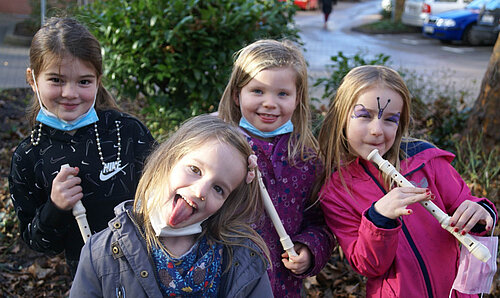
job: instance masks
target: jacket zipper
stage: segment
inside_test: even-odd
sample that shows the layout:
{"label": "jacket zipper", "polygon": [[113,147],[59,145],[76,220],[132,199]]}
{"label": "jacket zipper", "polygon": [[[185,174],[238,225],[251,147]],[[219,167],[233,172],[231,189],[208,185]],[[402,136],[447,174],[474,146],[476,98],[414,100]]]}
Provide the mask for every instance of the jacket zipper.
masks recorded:
{"label": "jacket zipper", "polygon": [[[402,229],[405,236],[414,254],[414,255],[418,262],[426,285],[426,290],[429,298],[433,298],[433,294],[431,280],[430,282],[429,274],[422,257],[415,244],[401,216],[400,218],[402,225]],[[386,191],[379,182],[366,167],[361,161],[360,164],[364,170],[375,183],[383,193],[385,196],[387,193]],[[419,170],[423,165],[418,168]]]}

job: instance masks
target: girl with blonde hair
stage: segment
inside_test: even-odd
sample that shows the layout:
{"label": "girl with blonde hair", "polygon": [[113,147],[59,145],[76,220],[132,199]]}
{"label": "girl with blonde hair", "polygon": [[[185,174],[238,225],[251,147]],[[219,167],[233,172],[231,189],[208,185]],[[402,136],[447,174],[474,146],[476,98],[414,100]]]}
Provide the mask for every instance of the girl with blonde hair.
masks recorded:
{"label": "girl with blonde hair", "polygon": [[258,185],[255,178],[256,158],[246,141],[236,128],[213,116],[201,115],[186,122],[169,139],[158,147],[147,160],[134,202],[125,202],[115,208],[116,217],[109,222],[109,229],[91,237],[83,249],[79,267],[70,292],[71,297],[105,297],[121,293],[121,297],[150,297],[183,296],[208,297],[272,297],[271,288],[266,272],[268,261],[268,251],[263,239],[247,224],[254,220],[255,213],[261,209]]}
{"label": "girl with blonde hair", "polygon": [[321,161],[317,159],[317,143],[311,131],[310,113],[307,78],[307,66],[301,51],[289,41],[259,40],[245,47],[237,53],[231,76],[219,105],[219,116],[224,120],[239,126],[258,158],[258,164],[267,190],[287,233],[291,238],[298,256],[289,256],[287,252],[283,252],[279,237],[268,215],[263,213],[254,227],[266,242],[271,252],[272,267],[268,271],[275,297],[299,297],[303,278],[317,274],[329,259],[333,248],[334,240],[325,223],[319,207],[311,205],[310,194],[317,173],[322,169]]}
{"label": "girl with blonde hair", "polygon": [[[481,235],[493,230],[496,217],[496,207],[487,199],[472,196],[466,184],[450,164],[455,155],[439,149],[427,142],[407,137],[410,120],[410,93],[400,75],[395,71],[385,66],[368,65],[354,68],[345,76],[327,113],[318,138],[322,154],[326,163],[322,189],[319,196],[328,226],[333,232],[353,269],[368,278],[366,289],[366,297],[471,297],[463,293],[478,293],[464,287],[468,276],[463,279],[457,275],[462,252],[454,236],[441,228],[441,224],[422,205],[413,203],[430,200],[444,212],[451,214],[450,225],[456,233],[463,235],[470,232]],[[385,174],[380,172],[368,159],[368,155],[375,149],[416,187],[399,187]],[[471,281],[470,285],[476,290],[479,283]]]}

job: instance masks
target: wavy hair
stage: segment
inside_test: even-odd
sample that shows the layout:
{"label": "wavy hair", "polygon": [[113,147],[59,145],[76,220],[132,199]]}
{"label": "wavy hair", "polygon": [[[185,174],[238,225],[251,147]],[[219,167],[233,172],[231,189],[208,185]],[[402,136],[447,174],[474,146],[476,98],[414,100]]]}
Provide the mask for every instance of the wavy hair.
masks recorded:
{"label": "wavy hair", "polygon": [[[338,170],[342,182],[346,188],[341,171],[343,167],[352,162],[357,158],[349,149],[346,133],[348,120],[359,97],[367,90],[375,87],[388,88],[399,94],[403,100],[403,106],[400,121],[397,130],[394,143],[390,150],[383,157],[388,160],[399,170],[400,160],[405,158],[404,151],[400,150],[400,146],[402,138],[407,136],[410,122],[410,108],[411,100],[410,93],[401,76],[394,70],[385,66],[367,65],[354,68],[344,77],[337,91],[334,101],[331,103],[320,130],[318,138],[320,149],[320,153],[325,163],[324,171],[319,184],[324,184],[329,180],[333,171]],[[384,180],[388,186],[391,179],[384,174]]]}
{"label": "wavy hair", "polygon": [[218,110],[219,116],[225,121],[238,125],[242,116],[241,111],[235,100],[241,91],[257,74],[263,70],[274,68],[290,67],[296,72],[297,105],[293,113],[291,120],[294,126],[294,130],[288,144],[288,160],[293,164],[294,159],[300,157],[303,161],[316,156],[311,154],[310,150],[318,151],[318,145],[316,140],[313,135],[311,128],[311,117],[308,90],[307,64],[299,48],[294,45],[291,41],[286,40],[280,41],[266,39],[264,40],[259,40],[247,46],[235,53],[235,60],[230,79],[226,87],[220,102]]}
{"label": "wavy hair", "polygon": [[[237,127],[223,121],[215,116],[201,115],[190,119],[181,125],[179,129],[160,145],[154,151],[147,159],[143,170],[143,174],[138,184],[134,204],[134,216],[139,225],[144,227],[145,236],[149,249],[154,246],[158,247],[162,246],[152,227],[149,214],[162,204],[162,197],[154,194],[161,193],[167,193],[169,177],[176,163],[190,152],[209,142],[215,141],[232,146],[248,166],[248,156],[253,153],[249,145]],[[231,192],[219,210],[202,223],[202,235],[206,235],[208,239],[225,245],[232,257],[232,245],[241,245],[242,240],[248,238],[254,241],[264,254],[269,262],[269,252],[263,239],[248,225],[254,222],[257,214],[263,211],[257,179],[248,184],[244,180]]]}

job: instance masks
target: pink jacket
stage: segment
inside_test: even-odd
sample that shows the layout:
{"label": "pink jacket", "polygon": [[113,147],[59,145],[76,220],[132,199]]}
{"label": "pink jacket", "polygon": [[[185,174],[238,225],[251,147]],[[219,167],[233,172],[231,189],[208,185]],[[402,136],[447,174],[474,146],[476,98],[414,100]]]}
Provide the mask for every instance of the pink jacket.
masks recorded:
{"label": "pink jacket", "polygon": [[[344,187],[337,172],[333,173],[331,179],[322,189],[322,206],[327,223],[337,238],[352,268],[369,279],[366,286],[366,297],[448,297],[451,288],[457,272],[460,251],[458,242],[452,235],[442,228],[436,219],[418,203],[409,206],[414,213],[397,220],[397,227],[392,229],[379,228],[366,218],[366,213],[372,204],[382,197],[384,193],[377,180],[381,181],[381,177],[376,167],[367,161],[358,159],[343,170],[342,174],[351,194]],[[401,162],[401,173],[415,186],[428,188],[436,195],[435,204],[450,215],[464,200],[485,201],[496,211],[494,204],[483,198],[473,197],[465,182],[450,164],[455,155],[446,151],[438,149],[427,143],[419,142],[408,143],[407,153],[409,158]],[[454,291],[452,297],[471,297]]]}

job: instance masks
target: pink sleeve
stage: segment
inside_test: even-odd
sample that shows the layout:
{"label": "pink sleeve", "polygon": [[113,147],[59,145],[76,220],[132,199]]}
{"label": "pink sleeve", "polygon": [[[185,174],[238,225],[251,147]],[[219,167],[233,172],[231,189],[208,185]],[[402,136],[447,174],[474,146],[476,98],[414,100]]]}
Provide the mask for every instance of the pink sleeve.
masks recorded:
{"label": "pink sleeve", "polygon": [[334,187],[331,182],[323,187],[322,196],[322,206],[327,224],[335,235],[349,262],[355,271],[367,277],[375,277],[386,273],[395,258],[398,245],[398,235],[401,229],[401,224],[398,220],[398,227],[394,229],[382,229],[377,227],[365,217],[365,213],[369,206],[363,210],[359,208],[356,210],[356,198],[351,197],[342,186]]}

